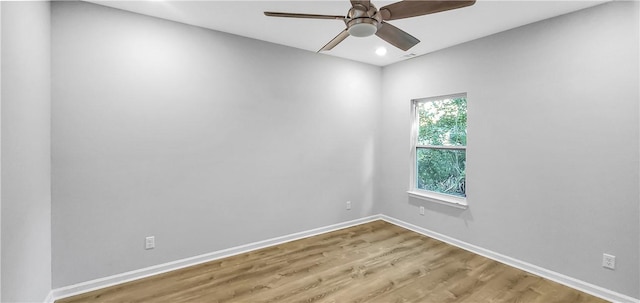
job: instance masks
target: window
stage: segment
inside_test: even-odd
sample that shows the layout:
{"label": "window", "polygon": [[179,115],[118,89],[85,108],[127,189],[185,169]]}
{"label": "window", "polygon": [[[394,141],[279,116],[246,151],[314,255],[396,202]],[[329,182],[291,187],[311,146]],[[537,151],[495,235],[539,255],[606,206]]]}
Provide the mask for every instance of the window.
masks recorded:
{"label": "window", "polygon": [[413,100],[412,105],[413,126],[412,131],[412,147],[411,182],[409,194],[413,197],[440,203],[451,203],[455,206],[466,206],[466,156],[467,134],[467,105],[466,94],[453,95]]}

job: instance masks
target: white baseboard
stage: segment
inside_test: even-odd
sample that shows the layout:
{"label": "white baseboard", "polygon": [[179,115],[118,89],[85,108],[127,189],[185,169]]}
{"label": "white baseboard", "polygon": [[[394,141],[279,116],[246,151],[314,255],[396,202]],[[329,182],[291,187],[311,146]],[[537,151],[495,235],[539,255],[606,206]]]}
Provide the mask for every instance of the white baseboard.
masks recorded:
{"label": "white baseboard", "polygon": [[51,291],[50,291],[44,301],[44,303],[54,303],[55,301],[53,294],[53,290]]}
{"label": "white baseboard", "polygon": [[301,232],[252,243],[218,251],[175,261],[115,275],[76,284],[52,290],[47,298],[46,303],[52,303],[56,300],[91,291],[163,273],[207,262],[272,246],[337,230],[381,219],[380,215],[375,215],[367,217]]}
{"label": "white baseboard", "polygon": [[98,289],[139,279],[227,257],[320,234],[361,224],[381,219],[387,222],[444,242],[499,262],[528,272],[584,292],[615,303],[640,303],[640,300],[540,267],[532,264],[515,259],[463,241],[384,215],[375,215],[359,219],[270,239],[218,251],[184,259],[110,276],[52,290],[44,303],[52,303],[56,300]]}
{"label": "white baseboard", "polygon": [[499,262],[522,270],[564,285],[612,302],[619,303],[640,303],[640,299],[633,298],[571,277],[504,255],[456,239],[400,220],[384,215],[380,215],[381,219],[387,222],[416,232],[477,254]]}

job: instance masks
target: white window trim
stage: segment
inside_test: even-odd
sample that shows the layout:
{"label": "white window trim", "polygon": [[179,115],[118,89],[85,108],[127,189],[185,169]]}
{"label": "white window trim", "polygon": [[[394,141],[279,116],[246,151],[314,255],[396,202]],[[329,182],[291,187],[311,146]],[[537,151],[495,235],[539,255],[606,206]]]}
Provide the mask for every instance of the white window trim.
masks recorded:
{"label": "white window trim", "polygon": [[[437,192],[422,190],[416,188],[416,151],[418,147],[440,148],[437,147],[417,145],[417,139],[418,129],[416,121],[417,117],[416,113],[417,103],[460,97],[466,97],[466,93],[455,94],[416,99],[411,100],[411,127],[410,150],[410,183],[409,185],[408,196],[414,198],[429,202],[451,206],[456,208],[465,209],[468,207],[467,201],[467,197],[460,197],[451,195],[443,194]],[[466,145],[464,148],[452,146],[453,147],[442,147],[442,148],[451,149],[467,149]]]}
{"label": "white window trim", "polygon": [[469,206],[468,205],[465,197],[461,197],[450,195],[441,194],[436,192],[431,191],[419,190],[409,190],[407,192],[409,197],[410,197],[433,203],[441,204],[458,208],[465,209]]}

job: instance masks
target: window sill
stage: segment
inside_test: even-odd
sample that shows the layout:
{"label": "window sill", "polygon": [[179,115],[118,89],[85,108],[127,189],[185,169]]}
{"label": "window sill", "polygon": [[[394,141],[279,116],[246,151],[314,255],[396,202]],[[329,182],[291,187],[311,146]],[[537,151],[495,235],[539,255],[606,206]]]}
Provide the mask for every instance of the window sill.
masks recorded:
{"label": "window sill", "polygon": [[449,206],[461,209],[467,209],[468,206],[466,202],[466,198],[453,196],[449,195],[440,194],[432,192],[420,191],[412,190],[414,191],[407,191],[408,195],[413,198],[419,199],[425,201]]}

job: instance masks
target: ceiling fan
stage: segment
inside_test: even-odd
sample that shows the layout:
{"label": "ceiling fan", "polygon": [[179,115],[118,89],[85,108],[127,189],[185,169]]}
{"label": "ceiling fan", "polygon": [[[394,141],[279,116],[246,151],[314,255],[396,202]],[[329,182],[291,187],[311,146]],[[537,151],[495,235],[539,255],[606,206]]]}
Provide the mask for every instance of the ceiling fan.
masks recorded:
{"label": "ceiling fan", "polygon": [[405,51],[409,49],[421,41],[402,30],[390,24],[386,21],[408,18],[440,12],[469,6],[474,4],[475,0],[460,1],[456,0],[445,0],[441,1],[427,0],[407,0],[401,1],[382,7],[378,10],[369,0],[350,0],[352,6],[349,10],[346,16],[290,13],[274,12],[264,12],[265,16],[278,17],[341,20],[345,22],[347,28],[340,33],[322,48],[318,52],[331,50],[337,45],[349,36],[364,37],[370,36],[374,34],[396,47]]}

